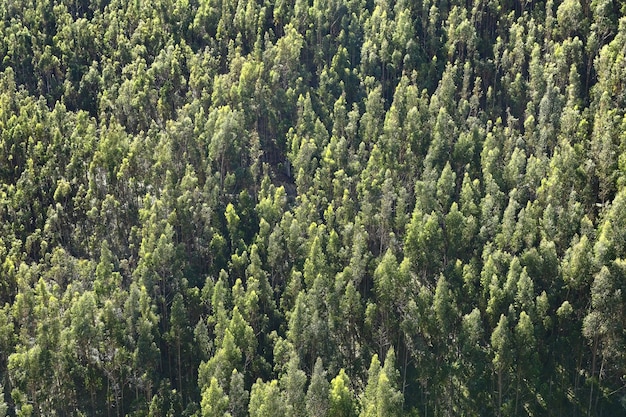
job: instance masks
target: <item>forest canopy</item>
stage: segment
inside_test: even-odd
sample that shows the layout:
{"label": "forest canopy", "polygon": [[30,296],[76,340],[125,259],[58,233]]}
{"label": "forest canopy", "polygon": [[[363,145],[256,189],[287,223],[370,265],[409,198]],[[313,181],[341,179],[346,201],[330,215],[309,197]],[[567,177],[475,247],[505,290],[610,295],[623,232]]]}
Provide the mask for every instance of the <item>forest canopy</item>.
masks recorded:
{"label": "forest canopy", "polygon": [[0,2],[0,416],[392,417],[399,416],[614,416],[626,414],[626,2],[622,0],[479,0],[7,0]]}

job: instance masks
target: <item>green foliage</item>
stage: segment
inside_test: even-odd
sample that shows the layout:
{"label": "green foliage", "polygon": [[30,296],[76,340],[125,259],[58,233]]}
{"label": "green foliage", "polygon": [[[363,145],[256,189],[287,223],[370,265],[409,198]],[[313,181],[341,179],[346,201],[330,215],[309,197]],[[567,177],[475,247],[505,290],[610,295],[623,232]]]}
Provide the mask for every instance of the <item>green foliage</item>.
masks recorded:
{"label": "green foliage", "polygon": [[330,382],[329,399],[329,416],[350,417],[356,416],[355,403],[354,396],[350,390],[350,381],[344,370],[342,368],[336,377]]}
{"label": "green foliage", "polygon": [[330,384],[326,378],[326,372],[323,368],[322,360],[318,358],[315,363],[310,382],[306,395],[306,407],[307,415],[314,417],[325,417],[329,415],[330,396],[329,395]]}
{"label": "green foliage", "polygon": [[225,417],[230,415],[226,413],[229,400],[228,396],[225,396],[216,378],[212,378],[208,388],[203,391],[201,403],[202,417]]}
{"label": "green foliage", "polygon": [[626,254],[626,5],[624,1],[469,2],[326,0],[286,0],[32,1],[0,1],[0,388],[0,416],[7,415],[217,415],[221,416],[582,415],[597,417],[624,414]]}
{"label": "green foliage", "polygon": [[397,386],[398,375],[395,369],[395,354],[392,347],[386,357],[384,366],[381,368],[377,355],[374,355],[368,372],[368,381],[361,402],[361,417],[380,416],[397,416],[402,415],[402,393],[398,391]]}
{"label": "green foliage", "polygon": [[285,411],[277,381],[265,382],[259,379],[253,384],[250,396],[249,413],[250,417],[258,417],[285,416]]}

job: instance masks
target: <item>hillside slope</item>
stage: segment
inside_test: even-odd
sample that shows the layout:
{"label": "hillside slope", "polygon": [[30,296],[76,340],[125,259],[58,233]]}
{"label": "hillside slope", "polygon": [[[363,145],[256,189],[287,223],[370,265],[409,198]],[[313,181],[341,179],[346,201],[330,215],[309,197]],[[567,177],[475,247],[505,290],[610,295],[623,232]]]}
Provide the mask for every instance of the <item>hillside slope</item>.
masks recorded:
{"label": "hillside slope", "polygon": [[0,386],[0,416],[296,416],[618,416],[626,409],[626,2],[605,0],[524,1],[260,0],[16,0],[0,2]]}

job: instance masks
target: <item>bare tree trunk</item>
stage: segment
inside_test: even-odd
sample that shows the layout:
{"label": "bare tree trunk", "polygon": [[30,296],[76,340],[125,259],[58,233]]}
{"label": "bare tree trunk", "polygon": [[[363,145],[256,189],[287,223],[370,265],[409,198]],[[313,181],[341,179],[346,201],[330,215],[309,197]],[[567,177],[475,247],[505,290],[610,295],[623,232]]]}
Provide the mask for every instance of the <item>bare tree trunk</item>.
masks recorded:
{"label": "bare tree trunk", "polygon": [[111,406],[110,401],[110,380],[107,376],[107,416],[110,417],[110,410]]}
{"label": "bare tree trunk", "polygon": [[594,341],[592,351],[592,361],[591,378],[591,382],[589,398],[588,413],[588,417],[592,416],[591,415],[592,406],[593,402],[593,378],[595,374],[596,363],[597,345],[597,335],[594,339]]}
{"label": "bare tree trunk", "polygon": [[515,414],[517,417],[518,411],[518,406],[520,387],[520,367],[518,364],[516,375],[516,388],[515,407]]}
{"label": "bare tree trunk", "polygon": [[501,417],[502,409],[502,370],[498,370],[498,411],[497,413],[498,417]]}
{"label": "bare tree trunk", "polygon": [[408,358],[408,349],[405,342],[404,351],[404,356],[403,375],[402,396],[403,400],[403,404],[404,406],[405,390],[406,392],[407,382],[407,378]]}
{"label": "bare tree trunk", "polygon": [[178,372],[179,388],[182,401],[183,399],[184,401],[183,392],[183,385],[181,367],[181,350],[180,335],[177,339],[177,352]]}

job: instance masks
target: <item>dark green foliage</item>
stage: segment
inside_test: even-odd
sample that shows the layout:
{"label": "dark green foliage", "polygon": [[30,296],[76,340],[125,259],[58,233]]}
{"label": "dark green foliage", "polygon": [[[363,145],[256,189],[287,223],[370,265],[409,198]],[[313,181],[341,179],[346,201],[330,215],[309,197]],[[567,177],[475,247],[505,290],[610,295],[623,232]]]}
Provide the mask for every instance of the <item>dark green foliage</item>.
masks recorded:
{"label": "dark green foliage", "polygon": [[187,416],[519,416],[564,415],[596,417],[625,414],[626,400],[626,2],[605,0],[444,2],[395,0],[274,0],[41,1],[0,1],[0,415]]}

